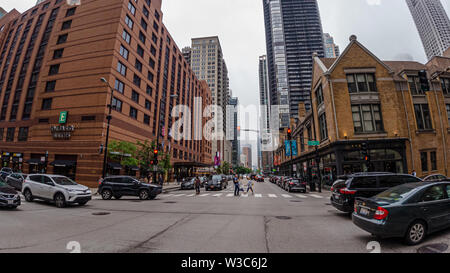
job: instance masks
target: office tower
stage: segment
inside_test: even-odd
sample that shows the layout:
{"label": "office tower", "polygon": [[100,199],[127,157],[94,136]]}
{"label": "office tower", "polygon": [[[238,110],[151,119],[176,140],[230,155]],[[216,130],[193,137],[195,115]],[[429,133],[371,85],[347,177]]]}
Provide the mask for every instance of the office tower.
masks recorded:
{"label": "office tower", "polygon": [[200,80],[205,80],[208,84],[211,90],[213,100],[212,104],[217,105],[221,108],[223,112],[215,117],[222,119],[224,138],[223,140],[213,141],[212,142],[213,147],[212,152],[213,157],[219,154],[221,161],[231,157],[231,153],[225,156],[225,147],[226,117],[226,106],[228,105],[229,93],[229,83],[227,66],[223,57],[223,53],[219,39],[216,35],[212,37],[193,38],[192,41],[190,57],[191,59],[191,66],[194,72]]}
{"label": "office tower", "polygon": [[406,0],[406,1],[411,13],[422,41],[428,60],[435,56],[442,56],[445,51],[450,47],[450,20],[440,0]]}
{"label": "office tower", "polygon": [[247,144],[242,146],[242,154],[245,155],[245,159],[246,159],[244,163],[246,168],[252,168],[252,146],[249,144]]}
{"label": "office tower", "polygon": [[[63,174],[89,186],[95,186],[102,175],[103,158],[101,145],[106,143],[106,125],[110,104],[112,109],[109,143],[113,140],[132,142],[159,139],[160,150],[171,154],[171,162],[175,170],[198,163],[211,164],[211,147],[209,141],[184,139],[177,141],[169,136],[169,131],[176,119],[171,116],[172,108],[179,103],[193,109],[194,97],[201,97],[203,105],[211,105],[211,94],[208,85],[196,77],[162,21],[161,0],[130,1],[116,0],[84,0],[81,6],[72,6],[61,0],[47,0],[22,13],[13,11],[0,18],[0,26],[4,26],[0,33],[0,135],[1,165],[27,173],[46,172],[50,174]],[[142,174],[138,166],[121,166],[119,162],[109,161],[107,174],[130,174],[138,176]]]}
{"label": "office tower", "polygon": [[191,62],[191,52],[192,52],[190,47],[184,47],[182,50],[183,57],[185,58],[186,62],[190,64]]}
{"label": "office tower", "polygon": [[312,69],[312,55],[315,51],[320,57],[324,56],[322,28],[317,0],[263,0],[266,36],[267,56],[271,105],[280,105],[280,127],[283,128],[289,127],[290,117],[297,116],[298,112],[298,104],[303,101],[308,109],[310,109],[310,93]]}
{"label": "office tower", "polygon": [[231,163],[233,167],[235,167],[239,166],[240,156],[240,144],[239,135],[240,131],[238,129],[239,124],[238,123],[238,118],[239,114],[238,109],[239,102],[237,97],[232,97],[229,102],[229,105],[233,106],[235,110],[233,114],[233,129],[234,135],[233,133],[232,148],[232,158]]}
{"label": "office tower", "polygon": [[266,136],[270,136],[270,130],[271,126],[270,121],[270,102],[269,83],[267,61],[267,57],[268,56],[264,55],[259,57],[259,74],[260,96],[261,113],[259,129],[258,144],[258,148],[259,164],[259,168],[265,172],[269,172],[272,168],[273,160],[273,153],[270,151],[263,151],[261,144],[271,142]]}
{"label": "office tower", "polygon": [[324,57],[327,58],[338,58],[340,54],[339,46],[337,46],[334,42],[334,38],[328,33],[324,33]]}

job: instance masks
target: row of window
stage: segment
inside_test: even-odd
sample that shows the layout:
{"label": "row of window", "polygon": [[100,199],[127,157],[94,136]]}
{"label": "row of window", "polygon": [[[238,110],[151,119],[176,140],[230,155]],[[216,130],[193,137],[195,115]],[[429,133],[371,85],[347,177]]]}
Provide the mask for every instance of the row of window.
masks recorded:
{"label": "row of window", "polygon": [[[17,128],[11,127],[9,128],[7,128],[6,135],[5,137],[4,134],[5,128],[0,128],[0,141],[3,141],[4,139],[8,142],[13,142],[14,140],[16,129]],[[27,141],[28,139],[28,134],[29,128],[27,127],[20,127],[19,130],[18,137],[18,141]]]}

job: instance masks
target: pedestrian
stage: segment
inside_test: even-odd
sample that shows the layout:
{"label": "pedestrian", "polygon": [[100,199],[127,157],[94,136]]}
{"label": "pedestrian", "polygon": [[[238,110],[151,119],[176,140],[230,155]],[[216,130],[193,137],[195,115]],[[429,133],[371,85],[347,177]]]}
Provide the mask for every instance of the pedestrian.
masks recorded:
{"label": "pedestrian", "polygon": [[252,195],[254,195],[253,186],[253,181],[251,180],[247,180],[247,193],[248,193],[250,189],[252,191]]}
{"label": "pedestrian", "polygon": [[161,174],[159,177],[159,183],[162,187],[163,186],[164,180],[163,181],[163,177]]}
{"label": "pedestrian", "polygon": [[415,178],[417,175],[415,170],[413,170],[412,173],[412,174]]}
{"label": "pedestrian", "polygon": [[239,192],[240,190],[239,185],[239,181],[238,177],[240,176],[235,176],[234,179],[234,196],[239,196]]}
{"label": "pedestrian", "polygon": [[200,180],[198,176],[197,176],[195,180],[195,188],[197,196],[199,194],[200,194],[201,181]]}

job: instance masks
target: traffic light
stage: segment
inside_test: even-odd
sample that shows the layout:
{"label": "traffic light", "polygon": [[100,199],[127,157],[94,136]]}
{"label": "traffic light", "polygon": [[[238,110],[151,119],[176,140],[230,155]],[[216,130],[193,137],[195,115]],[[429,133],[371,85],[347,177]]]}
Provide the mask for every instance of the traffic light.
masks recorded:
{"label": "traffic light", "polygon": [[158,155],[158,150],[156,149],[154,149],[154,153],[155,159]]}
{"label": "traffic light", "polygon": [[292,132],[290,128],[288,128],[287,133],[288,140],[291,140],[292,136]]}
{"label": "traffic light", "polygon": [[424,70],[422,70],[418,73],[420,85],[422,92],[425,92],[430,90],[429,82],[427,76],[427,72]]}
{"label": "traffic light", "polygon": [[365,142],[364,141],[361,145],[361,150],[363,158],[364,160],[367,156],[368,158],[368,144]]}

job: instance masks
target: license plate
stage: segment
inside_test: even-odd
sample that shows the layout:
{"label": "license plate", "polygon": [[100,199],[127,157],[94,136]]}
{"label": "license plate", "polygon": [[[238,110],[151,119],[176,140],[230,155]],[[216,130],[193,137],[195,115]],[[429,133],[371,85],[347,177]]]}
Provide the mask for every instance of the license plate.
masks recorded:
{"label": "license plate", "polygon": [[360,208],[360,209],[359,213],[364,216],[368,216],[369,214],[370,213],[368,209],[364,208]]}
{"label": "license plate", "polygon": [[214,188],[214,186],[209,187],[212,188]]}
{"label": "license plate", "polygon": [[8,205],[13,205],[14,204],[14,200],[8,200]]}

